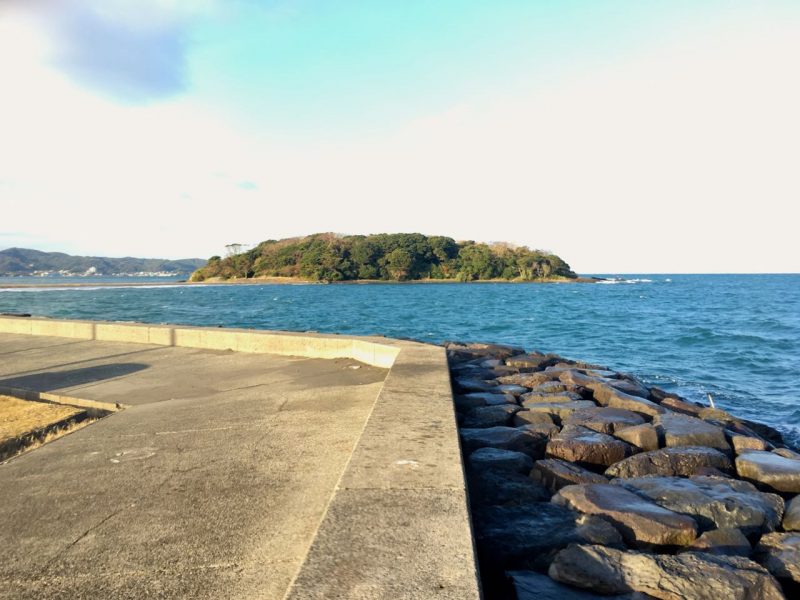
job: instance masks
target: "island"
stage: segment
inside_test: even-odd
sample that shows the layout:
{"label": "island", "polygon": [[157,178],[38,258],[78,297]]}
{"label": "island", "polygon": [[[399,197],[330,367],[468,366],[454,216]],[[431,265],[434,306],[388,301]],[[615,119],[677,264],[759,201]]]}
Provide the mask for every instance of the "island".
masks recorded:
{"label": "island", "polygon": [[302,237],[264,241],[246,252],[237,244],[228,245],[229,253],[226,257],[214,256],[191,276],[191,282],[263,279],[321,282],[386,281],[531,281],[536,282],[581,280],[565,261],[555,254],[502,242],[488,244],[471,241],[456,241],[449,237],[407,233],[364,235],[342,235],[330,233],[320,233]]}

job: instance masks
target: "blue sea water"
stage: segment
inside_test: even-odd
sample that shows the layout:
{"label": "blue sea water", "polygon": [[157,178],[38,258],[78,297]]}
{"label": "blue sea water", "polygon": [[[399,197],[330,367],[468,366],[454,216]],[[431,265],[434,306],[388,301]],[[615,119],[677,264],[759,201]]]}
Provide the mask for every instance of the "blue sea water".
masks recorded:
{"label": "blue sea water", "polygon": [[503,342],[601,364],[638,376],[647,383],[704,403],[711,392],[718,406],[743,417],[777,425],[796,445],[800,438],[800,275],[639,275],[609,284],[431,284],[184,286],[120,288],[24,289],[0,289],[0,312],[25,312],[52,317],[93,319],[381,335],[412,338],[425,341],[464,340]]}

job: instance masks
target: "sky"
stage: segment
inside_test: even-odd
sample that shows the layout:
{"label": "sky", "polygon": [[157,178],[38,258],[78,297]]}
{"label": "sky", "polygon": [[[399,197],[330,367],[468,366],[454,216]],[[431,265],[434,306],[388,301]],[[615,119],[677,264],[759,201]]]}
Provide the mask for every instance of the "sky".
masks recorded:
{"label": "sky", "polygon": [[795,0],[736,1],[672,0],[455,0],[386,2],[343,0],[0,0],[0,249],[15,246],[88,255],[178,258],[223,254],[226,243],[245,244],[318,232],[354,234],[412,232],[489,242],[502,241],[553,251],[582,273],[800,272],[800,243],[796,232],[800,202],[800,4]]}

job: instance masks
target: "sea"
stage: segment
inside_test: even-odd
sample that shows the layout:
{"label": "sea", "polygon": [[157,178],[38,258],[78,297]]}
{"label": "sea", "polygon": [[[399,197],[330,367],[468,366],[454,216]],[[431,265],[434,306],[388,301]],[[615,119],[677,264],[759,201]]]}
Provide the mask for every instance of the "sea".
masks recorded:
{"label": "sea", "polygon": [[[387,336],[439,343],[449,340],[505,343],[607,366],[697,402],[706,403],[710,393],[717,407],[747,419],[764,422],[781,430],[792,445],[800,445],[800,275],[601,275],[609,280],[595,284],[454,283],[410,284],[183,285],[180,281],[107,278],[90,281],[98,283],[159,283],[137,287],[32,287],[0,289],[0,312],[23,312],[46,317],[178,324]],[[0,284],[60,283],[56,278],[0,278]],[[71,278],[62,283],[88,282]]]}

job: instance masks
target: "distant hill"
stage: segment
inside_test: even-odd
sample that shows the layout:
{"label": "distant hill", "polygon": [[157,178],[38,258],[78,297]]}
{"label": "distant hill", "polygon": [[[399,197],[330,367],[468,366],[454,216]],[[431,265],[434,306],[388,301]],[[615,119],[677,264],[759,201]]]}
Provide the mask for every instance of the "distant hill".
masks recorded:
{"label": "distant hill", "polygon": [[394,280],[399,281],[436,280],[471,281],[479,280],[542,281],[573,279],[578,277],[561,258],[551,253],[503,243],[484,244],[471,241],[456,242],[453,238],[409,233],[347,236],[329,233],[322,233],[299,238],[264,241],[249,251],[234,253],[224,258],[216,256],[192,275],[192,280],[286,277],[310,281]]}
{"label": "distant hill", "polygon": [[94,274],[103,275],[149,273],[168,272],[188,275],[205,264],[205,260],[196,258],[176,260],[136,258],[132,257],[115,258],[76,256],[55,252],[44,252],[32,249],[10,248],[0,251],[0,276],[10,276],[31,275],[46,272],[55,274],[59,273],[81,275],[94,268]]}

